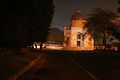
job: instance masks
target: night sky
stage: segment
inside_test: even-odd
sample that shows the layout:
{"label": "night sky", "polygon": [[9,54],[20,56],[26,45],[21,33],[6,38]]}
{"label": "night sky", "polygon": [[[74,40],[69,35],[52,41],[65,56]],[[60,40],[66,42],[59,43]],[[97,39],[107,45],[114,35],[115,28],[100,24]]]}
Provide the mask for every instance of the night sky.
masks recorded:
{"label": "night sky", "polygon": [[118,0],[54,0],[55,9],[55,13],[53,19],[53,24],[52,22],[53,26],[52,24],[53,27],[57,27],[61,29],[62,31],[63,29],[63,27],[67,25],[68,27],[70,23],[70,21],[71,15],[72,15],[76,12],[74,11],[78,11],[78,10],[85,14],[86,15],[90,14],[95,8],[101,8],[108,9],[112,10],[117,11],[118,6],[119,8],[118,4]]}

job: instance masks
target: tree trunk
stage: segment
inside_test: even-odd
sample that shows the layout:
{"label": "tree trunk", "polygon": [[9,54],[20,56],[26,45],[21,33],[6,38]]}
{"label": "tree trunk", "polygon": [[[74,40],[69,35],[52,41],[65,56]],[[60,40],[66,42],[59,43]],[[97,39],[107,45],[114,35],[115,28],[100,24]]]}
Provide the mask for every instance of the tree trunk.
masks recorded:
{"label": "tree trunk", "polygon": [[106,33],[107,32],[103,31],[103,45],[105,46],[104,50],[106,50],[107,46],[106,37]]}

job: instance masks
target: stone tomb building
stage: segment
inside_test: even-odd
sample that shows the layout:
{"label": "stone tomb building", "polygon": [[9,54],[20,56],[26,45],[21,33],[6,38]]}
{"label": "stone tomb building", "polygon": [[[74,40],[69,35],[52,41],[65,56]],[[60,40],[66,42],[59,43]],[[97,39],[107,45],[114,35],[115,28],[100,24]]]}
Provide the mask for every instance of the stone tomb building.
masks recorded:
{"label": "stone tomb building", "polygon": [[93,37],[88,34],[87,29],[85,26],[85,24],[87,21],[87,17],[79,11],[76,11],[78,12],[74,12],[76,13],[72,15],[70,22],[70,28],[66,27],[64,27],[64,40],[63,45],[64,49],[69,50],[94,50],[94,41]]}

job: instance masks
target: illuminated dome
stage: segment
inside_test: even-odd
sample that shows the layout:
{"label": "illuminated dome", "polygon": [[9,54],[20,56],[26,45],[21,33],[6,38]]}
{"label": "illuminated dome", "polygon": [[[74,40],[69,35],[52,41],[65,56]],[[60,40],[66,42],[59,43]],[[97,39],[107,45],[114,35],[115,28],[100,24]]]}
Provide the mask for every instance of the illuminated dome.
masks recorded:
{"label": "illuminated dome", "polygon": [[77,11],[72,15],[71,20],[76,20],[87,19],[87,17],[79,11]]}

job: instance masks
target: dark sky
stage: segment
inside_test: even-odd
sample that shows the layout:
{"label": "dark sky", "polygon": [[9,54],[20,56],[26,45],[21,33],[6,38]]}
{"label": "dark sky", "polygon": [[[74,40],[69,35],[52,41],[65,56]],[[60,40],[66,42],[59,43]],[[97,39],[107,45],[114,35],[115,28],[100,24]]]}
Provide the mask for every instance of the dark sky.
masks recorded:
{"label": "dark sky", "polygon": [[92,14],[92,10],[96,8],[101,8],[108,9],[112,10],[117,11],[118,6],[119,8],[118,4],[118,0],[54,0],[55,9],[55,13],[53,19],[53,26],[55,27],[59,27],[60,29],[64,29],[62,28],[66,25],[69,26],[70,22],[71,15],[75,13],[75,11],[79,11],[78,10],[85,14],[86,15],[90,14],[91,12]]}

